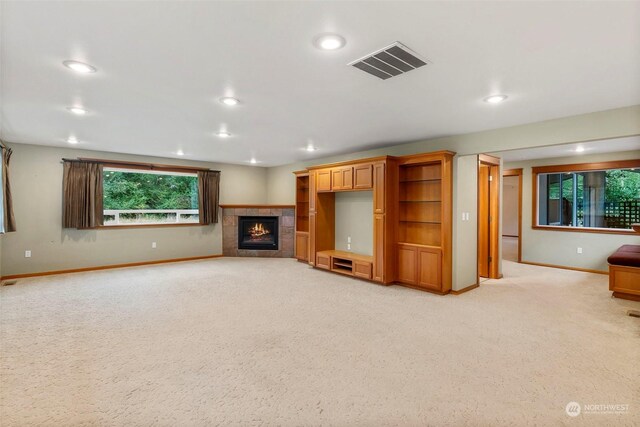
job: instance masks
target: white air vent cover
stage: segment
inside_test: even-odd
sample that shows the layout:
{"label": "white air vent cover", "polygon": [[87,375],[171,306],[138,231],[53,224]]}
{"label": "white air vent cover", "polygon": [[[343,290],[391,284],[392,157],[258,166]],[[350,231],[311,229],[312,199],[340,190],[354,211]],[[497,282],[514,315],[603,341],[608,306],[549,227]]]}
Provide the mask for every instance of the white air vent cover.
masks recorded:
{"label": "white air vent cover", "polygon": [[410,71],[428,64],[427,60],[419,58],[417,54],[399,42],[396,42],[388,46],[363,57],[348,64],[377,77],[384,80]]}

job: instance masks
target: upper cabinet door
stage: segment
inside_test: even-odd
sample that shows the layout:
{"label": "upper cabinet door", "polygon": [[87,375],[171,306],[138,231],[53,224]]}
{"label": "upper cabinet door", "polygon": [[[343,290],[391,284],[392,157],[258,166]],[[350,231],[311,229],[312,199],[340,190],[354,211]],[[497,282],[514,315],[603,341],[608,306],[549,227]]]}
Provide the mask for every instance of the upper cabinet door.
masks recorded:
{"label": "upper cabinet door", "polygon": [[345,167],[341,168],[342,176],[342,189],[345,190],[349,190],[353,188],[353,167],[351,166],[347,166],[349,167]]}
{"label": "upper cabinet door", "polygon": [[353,166],[348,166],[346,167],[336,167],[331,169],[331,177],[332,181],[331,190],[336,191],[351,190],[353,187]]}
{"label": "upper cabinet door", "polygon": [[311,212],[315,212],[316,210],[316,175],[315,171],[311,171],[309,174],[309,211]]}
{"label": "upper cabinet door", "polygon": [[372,174],[373,164],[364,164],[362,165],[357,165],[353,167],[354,184],[353,187],[355,189],[369,189],[373,187],[373,178]]}
{"label": "upper cabinet door", "polygon": [[337,168],[335,168],[331,169],[332,184],[331,189],[332,191],[341,190],[343,185],[343,180],[342,173],[341,169]]}
{"label": "upper cabinet door", "polygon": [[316,188],[317,192],[331,192],[331,170],[327,169],[317,170],[316,177]]}

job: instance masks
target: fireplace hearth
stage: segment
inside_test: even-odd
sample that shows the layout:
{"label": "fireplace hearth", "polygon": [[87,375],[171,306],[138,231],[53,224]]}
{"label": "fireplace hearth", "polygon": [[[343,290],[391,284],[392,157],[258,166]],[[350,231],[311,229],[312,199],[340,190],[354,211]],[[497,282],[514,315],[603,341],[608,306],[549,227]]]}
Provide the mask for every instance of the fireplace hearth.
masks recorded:
{"label": "fireplace hearth", "polygon": [[238,249],[263,250],[278,250],[278,237],[279,233],[278,226],[279,218],[276,216],[238,216]]}

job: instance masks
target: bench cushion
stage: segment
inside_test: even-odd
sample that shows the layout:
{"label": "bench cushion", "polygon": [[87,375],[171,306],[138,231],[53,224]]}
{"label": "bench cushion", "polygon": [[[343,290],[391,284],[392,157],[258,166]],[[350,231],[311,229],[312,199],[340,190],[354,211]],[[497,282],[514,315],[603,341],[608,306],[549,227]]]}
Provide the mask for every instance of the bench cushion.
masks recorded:
{"label": "bench cushion", "polygon": [[617,265],[633,267],[640,267],[640,245],[623,245],[614,253],[608,258],[608,263],[613,265]]}

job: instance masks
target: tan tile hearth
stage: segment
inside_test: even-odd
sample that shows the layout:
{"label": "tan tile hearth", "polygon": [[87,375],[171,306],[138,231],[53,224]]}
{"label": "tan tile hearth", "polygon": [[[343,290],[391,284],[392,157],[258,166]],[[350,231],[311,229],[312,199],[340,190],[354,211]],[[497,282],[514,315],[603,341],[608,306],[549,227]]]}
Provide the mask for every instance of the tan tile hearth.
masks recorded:
{"label": "tan tile hearth", "polygon": [[[282,205],[278,205],[278,207],[272,207],[261,205],[249,206],[251,205],[221,205],[222,210],[223,238],[223,252],[224,256],[237,257],[269,257],[288,258],[293,257],[294,253],[295,227],[295,211],[294,206]],[[279,250],[254,250],[238,249],[238,216],[275,216],[279,217]]]}

